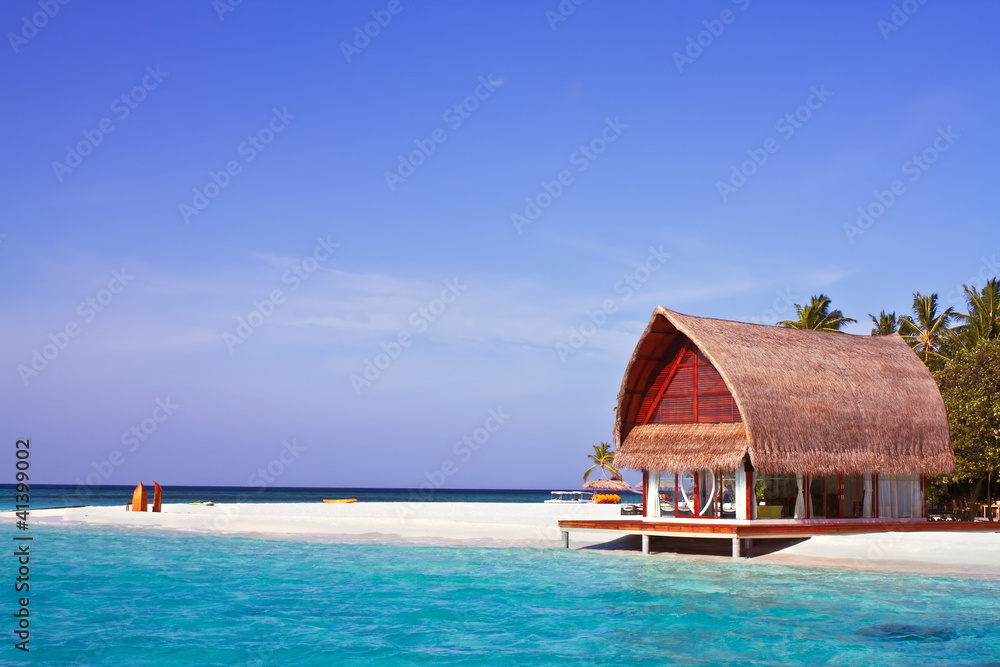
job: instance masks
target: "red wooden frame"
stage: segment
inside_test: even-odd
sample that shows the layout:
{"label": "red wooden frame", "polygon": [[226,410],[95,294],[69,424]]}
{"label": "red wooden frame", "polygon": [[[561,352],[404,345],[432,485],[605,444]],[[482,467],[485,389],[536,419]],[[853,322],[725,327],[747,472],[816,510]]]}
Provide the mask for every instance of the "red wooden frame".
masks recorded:
{"label": "red wooden frame", "polygon": [[[697,350],[691,350],[694,357],[692,364],[692,423],[696,424],[699,423],[698,415],[699,407],[698,377],[699,375],[698,370],[699,362]],[[697,496],[698,480],[695,474],[695,487]],[[697,508],[694,513],[697,514]]]}
{"label": "red wooden frame", "polygon": [[[636,421],[637,425],[648,424],[656,413],[672,381],[680,368],[687,365],[683,363],[685,358],[690,353],[694,358],[690,365],[692,369],[692,421],[683,423],[699,423],[699,405],[701,397],[722,396],[728,396],[733,402],[732,409],[739,417],[738,421],[724,423],[737,423],[742,422],[742,416],[727,385],[725,390],[699,393],[698,386],[699,376],[698,367],[708,366],[715,369],[711,363],[690,340],[686,340],[678,348],[673,359],[665,366],[665,375],[651,402],[642,401],[646,408],[641,409]],[[662,369],[657,377],[664,373]]]}
{"label": "red wooden frame", "polygon": [[823,521],[794,522],[784,521],[765,521],[748,524],[696,522],[645,522],[641,518],[623,517],[619,519],[558,520],[560,529],[621,531],[636,534],[651,534],[682,535],[690,537],[710,537],[714,535],[728,535],[741,538],[785,538],[795,536],[806,537],[816,535],[875,533],[889,532],[985,532],[996,533],[1000,532],[996,522],[923,521],[910,519],[877,521],[862,521],[847,519],[831,519]]}
{"label": "red wooden frame", "polygon": [[645,413],[638,415],[637,424],[644,424],[648,423],[649,419],[656,411],[662,398],[689,348],[690,342],[686,340],[681,346],[675,357],[668,366],[667,374],[654,399],[649,405],[648,409]]}

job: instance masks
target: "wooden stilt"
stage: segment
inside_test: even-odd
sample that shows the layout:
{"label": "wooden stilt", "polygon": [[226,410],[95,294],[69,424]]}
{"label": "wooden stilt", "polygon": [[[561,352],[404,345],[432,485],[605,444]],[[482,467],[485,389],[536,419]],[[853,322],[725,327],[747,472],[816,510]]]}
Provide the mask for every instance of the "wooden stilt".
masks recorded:
{"label": "wooden stilt", "polygon": [[562,537],[562,546],[565,548],[569,548],[569,535],[570,535],[568,531],[564,531],[561,533]]}
{"label": "wooden stilt", "polygon": [[642,552],[644,555],[648,555],[650,551],[649,545],[650,541],[650,536],[645,534],[641,536],[642,540]]}
{"label": "wooden stilt", "polygon": [[741,558],[741,540],[737,537],[732,537],[732,556],[735,560]]}

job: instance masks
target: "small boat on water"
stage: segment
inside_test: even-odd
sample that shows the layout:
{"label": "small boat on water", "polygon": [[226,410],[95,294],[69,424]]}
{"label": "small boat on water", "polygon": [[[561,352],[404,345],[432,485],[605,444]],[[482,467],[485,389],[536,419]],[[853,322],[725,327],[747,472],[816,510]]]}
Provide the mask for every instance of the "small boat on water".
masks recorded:
{"label": "small boat on water", "polygon": [[323,499],[323,502],[328,503],[353,503],[357,502],[357,498],[348,498],[346,499]]}
{"label": "small boat on water", "polygon": [[544,503],[551,504],[575,504],[592,503],[592,498],[590,492],[582,491],[552,491],[553,498],[544,501]]}

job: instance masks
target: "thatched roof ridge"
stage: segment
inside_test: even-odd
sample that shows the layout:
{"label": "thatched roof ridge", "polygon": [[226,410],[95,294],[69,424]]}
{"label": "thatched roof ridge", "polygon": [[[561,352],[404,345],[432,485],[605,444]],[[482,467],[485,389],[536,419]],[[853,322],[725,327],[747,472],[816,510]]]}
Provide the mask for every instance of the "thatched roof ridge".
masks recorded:
{"label": "thatched roof ridge", "polygon": [[[857,336],[840,333],[809,331],[689,316],[657,307],[627,366],[618,400],[617,432],[621,441],[614,465],[626,468],[646,468],[648,464],[672,463],[667,467],[731,469],[747,453],[755,467],[762,472],[940,474],[954,470],[946,411],[932,374],[899,336]],[[694,343],[722,375],[740,410],[744,423],[731,425],[699,424],[668,426],[636,425],[640,404],[663,357],[685,337]]]}

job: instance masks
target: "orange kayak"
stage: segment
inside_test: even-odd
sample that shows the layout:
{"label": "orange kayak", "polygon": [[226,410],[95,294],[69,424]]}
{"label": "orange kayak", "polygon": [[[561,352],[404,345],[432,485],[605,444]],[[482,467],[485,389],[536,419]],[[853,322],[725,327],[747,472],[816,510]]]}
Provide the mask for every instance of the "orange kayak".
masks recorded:
{"label": "orange kayak", "polygon": [[357,498],[350,498],[348,499],[323,499],[323,502],[328,503],[353,503],[357,502]]}

